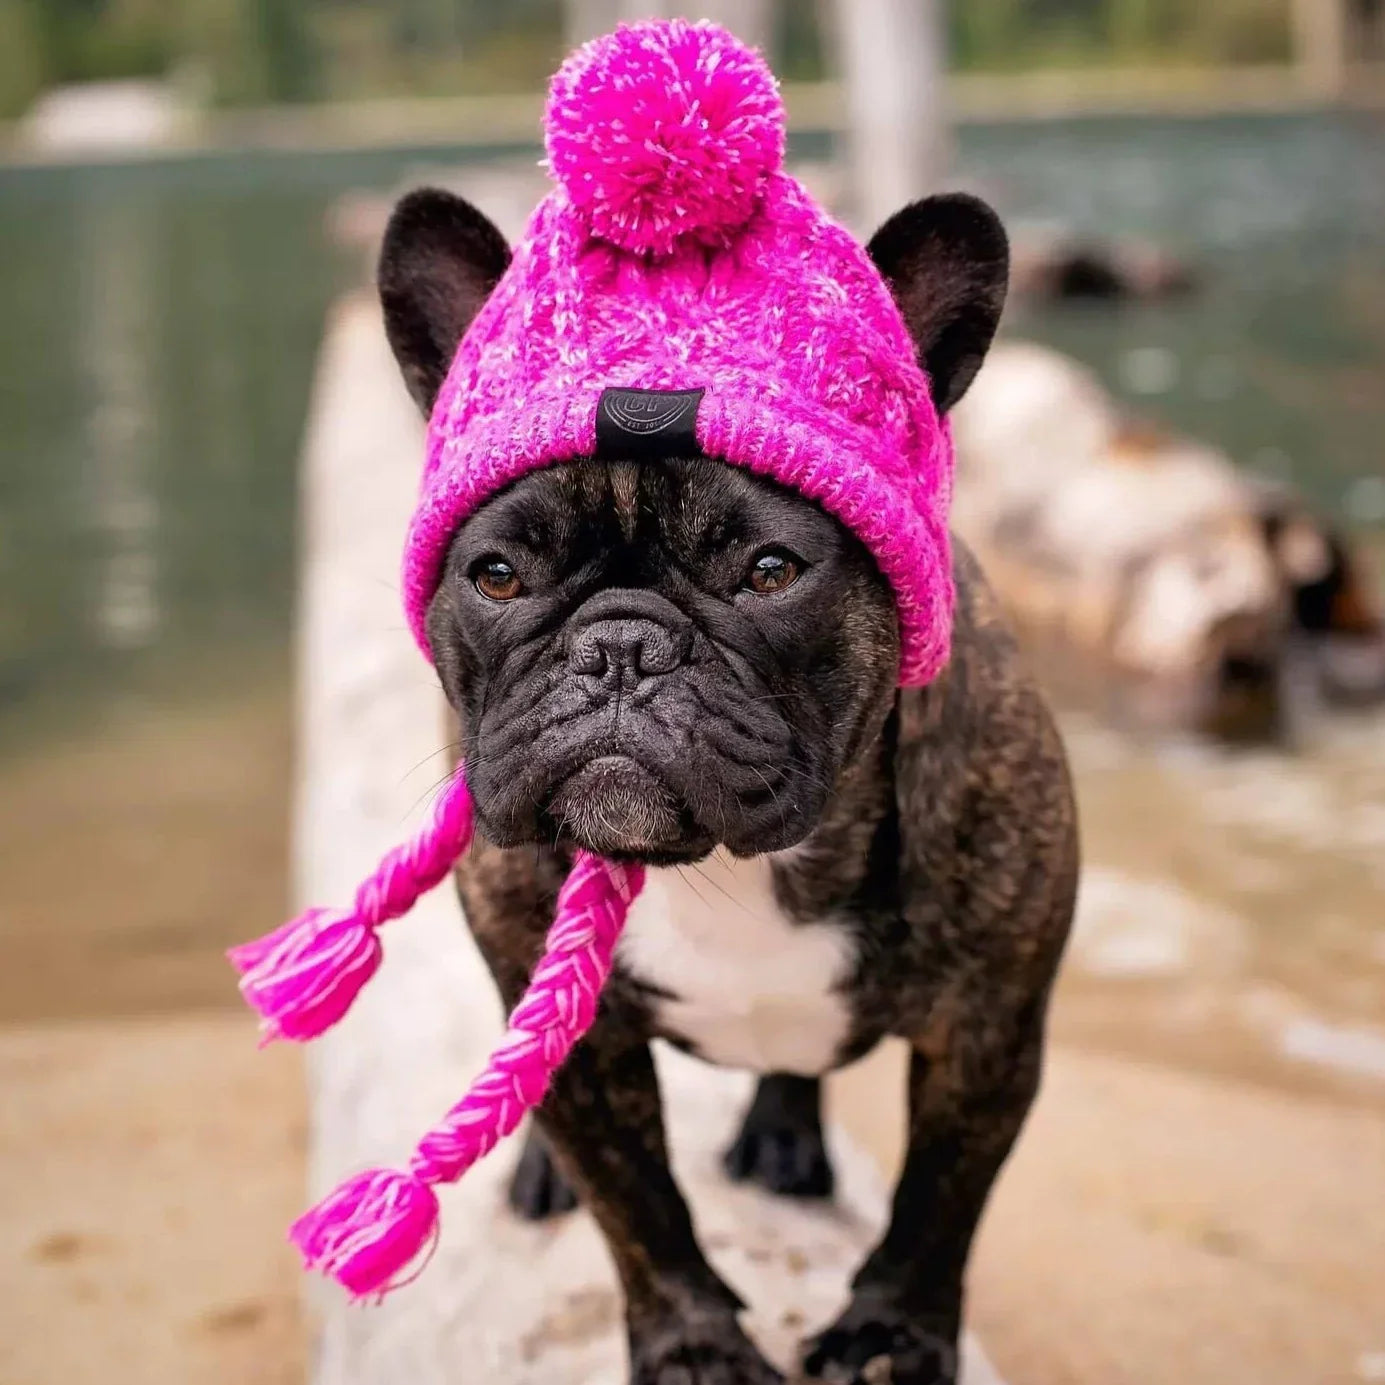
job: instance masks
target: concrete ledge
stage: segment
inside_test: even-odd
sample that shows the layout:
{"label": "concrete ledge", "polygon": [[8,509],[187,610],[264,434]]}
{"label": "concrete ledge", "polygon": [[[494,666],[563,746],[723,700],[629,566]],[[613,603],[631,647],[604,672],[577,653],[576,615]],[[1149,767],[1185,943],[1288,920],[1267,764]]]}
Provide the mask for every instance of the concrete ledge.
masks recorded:
{"label": "concrete ledge", "polygon": [[[397,378],[372,299],[360,295],[341,304],[328,324],[310,415],[304,470],[305,559],[300,626],[298,727],[301,762],[296,814],[296,890],[303,903],[344,899],[378,854],[401,838],[447,769],[443,708],[428,670],[412,646],[398,607],[396,570],[421,450],[421,428]],[[584,1213],[541,1228],[519,1223],[504,1208],[503,1191],[519,1142],[444,1192],[444,1233],[428,1273],[379,1308],[349,1308],[333,1288],[316,1290],[316,1385],[430,1385],[483,1379],[514,1385],[618,1385],[625,1372],[618,1292],[600,1236]],[[310,1051],[310,1179],[314,1196],[363,1164],[404,1158],[414,1138],[457,1098],[500,1030],[501,1013],[489,978],[465,931],[454,894],[443,888],[387,931],[387,963],[351,1017]],[[843,1298],[847,1279],[877,1234],[886,1206],[873,1164],[833,1131],[842,1194],[833,1208],[804,1208],[727,1184],[717,1162],[748,1092],[749,1080],[667,1053],[661,1055],[676,1165],[710,1256],[753,1307],[747,1325],[768,1352],[787,1367],[797,1339],[830,1319]],[[996,1377],[971,1345],[967,1385],[994,1385]]]}

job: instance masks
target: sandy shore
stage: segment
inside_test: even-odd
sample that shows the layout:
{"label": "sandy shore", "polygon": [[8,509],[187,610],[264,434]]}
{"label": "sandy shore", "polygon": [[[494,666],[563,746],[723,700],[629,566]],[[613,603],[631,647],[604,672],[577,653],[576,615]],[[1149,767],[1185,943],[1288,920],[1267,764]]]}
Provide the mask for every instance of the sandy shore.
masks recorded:
{"label": "sandy shore", "polygon": [[[972,1261],[970,1320],[1006,1379],[1016,1385],[1321,1385],[1385,1378],[1385,1112],[1348,1101],[1324,1099],[1057,1046],[1051,1052],[1041,1097],[987,1213]],[[903,1121],[897,1103],[881,1099],[903,1083],[902,1054],[881,1050],[836,1091],[838,1115],[869,1143],[887,1169],[897,1162]]]}
{"label": "sandy shore", "polygon": [[[1323,793],[1293,764],[1265,788],[1253,774],[1251,767],[1089,770],[1084,783],[1094,860],[1140,882],[1175,864],[1218,908],[1211,928],[1195,910],[1185,920],[1187,962],[1166,977],[1114,980],[1093,974],[1088,949],[1076,945],[1056,1008],[1054,1049],[1043,1097],[988,1214],[974,1257],[971,1319],[1012,1385],[1330,1385],[1385,1379],[1385,1091],[1377,1081],[1284,1062],[1241,1010],[1292,978],[1326,1014],[1357,1022],[1378,1013],[1382,974],[1369,867],[1378,835],[1374,786],[1322,771]],[[300,1278],[282,1233],[302,1201],[304,1108],[297,1054],[256,1051],[252,1023],[237,1010],[221,948],[283,912],[289,732],[283,700],[270,696],[195,707],[8,763],[0,780],[0,821],[8,850],[0,954],[0,1374],[0,1385],[285,1385],[305,1380],[307,1349],[298,1313]],[[903,1096],[897,1054],[880,1054],[836,1086],[837,1112],[888,1169],[897,1157]],[[1320,807],[1296,819],[1262,842],[1233,821],[1211,825],[1190,812],[1190,801],[1235,809],[1285,801],[1286,785]],[[1376,774],[1377,759],[1343,753],[1356,777]],[[1137,793],[1099,777],[1138,772]],[[1161,920],[1181,898],[1159,896]]]}
{"label": "sandy shore", "polygon": [[230,1014],[212,1017],[68,1022],[0,1029],[0,1226],[0,1381],[10,1385],[295,1385],[304,1379],[305,1358],[298,1313],[298,1276],[283,1230],[301,1200],[304,1129],[300,1061],[294,1051],[257,1052],[252,1021]]}
{"label": "sandy shore", "polygon": [[267,687],[133,712],[78,736],[36,741],[23,752],[0,761],[0,839],[3,843],[3,910],[0,914],[0,1023],[188,1012],[236,1004],[234,976],[223,960],[224,949],[286,913],[291,739],[288,697],[279,689]]}
{"label": "sandy shore", "polygon": [[[971,1317],[989,1352],[1013,1385],[1344,1385],[1385,1372],[1385,1113],[1343,1100],[1314,1098],[1057,1047],[1040,1104],[998,1191],[974,1257]],[[75,1022],[0,1028],[0,1218],[8,1233],[0,1252],[0,1380],[12,1385],[282,1385],[303,1380],[306,1354],[297,1312],[298,1274],[283,1243],[284,1226],[302,1200],[303,1100],[297,1054],[255,1051],[251,1023],[236,1015]],[[880,1053],[836,1089],[836,1111],[888,1167],[898,1154],[898,1054]]]}

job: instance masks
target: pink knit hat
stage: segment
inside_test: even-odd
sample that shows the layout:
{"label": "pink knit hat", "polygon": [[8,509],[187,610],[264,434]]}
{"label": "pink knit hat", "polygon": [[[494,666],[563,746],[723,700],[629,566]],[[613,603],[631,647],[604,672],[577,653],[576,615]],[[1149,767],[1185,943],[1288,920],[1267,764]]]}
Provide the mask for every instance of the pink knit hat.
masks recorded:
{"label": "pink knit hat", "polygon": [[[814,499],[850,527],[869,548],[897,595],[902,646],[900,682],[919,685],[936,675],[948,655],[953,598],[947,525],[953,453],[899,311],[868,255],[781,170],[785,122],[774,79],[762,60],[720,28],[674,20],[624,28],[577,51],[555,77],[546,118],[549,163],[559,183],[536,210],[506,272],[464,336],[432,414],[422,492],[404,553],[404,597],[411,628],[426,654],[425,615],[456,530],[489,496],[528,471],[580,457],[663,457],[701,452],[772,478]],[[497,1049],[468,1092],[418,1144],[405,1169],[359,1173],[296,1222],[290,1234],[306,1261],[364,1297],[407,1282],[409,1265],[435,1241],[438,1185],[455,1181],[541,1102],[552,1077],[591,1024],[642,869],[576,851],[540,961]],[[379,929],[444,879],[471,842],[475,814],[459,768],[417,836],[385,857],[346,910],[311,909],[267,937],[232,950],[244,997],[262,1015],[265,1038],[311,1039],[341,1019],[383,960]]]}
{"label": "pink knit hat", "polygon": [[953,597],[947,529],[953,450],[891,291],[859,243],[825,214],[783,167],[785,117],[774,77],[761,57],[717,26],[674,20],[622,28],[575,51],[555,77],[545,119],[549,167],[558,182],[530,218],[508,269],[465,334],[432,412],[420,503],[409,532],[403,572],[405,608],[416,639],[427,654],[425,616],[458,525],[506,484],[542,466],[595,455],[670,455],[697,451],[768,476],[814,499],[861,537],[896,593],[901,635],[901,684],[917,686],[933,678],[948,657]]}

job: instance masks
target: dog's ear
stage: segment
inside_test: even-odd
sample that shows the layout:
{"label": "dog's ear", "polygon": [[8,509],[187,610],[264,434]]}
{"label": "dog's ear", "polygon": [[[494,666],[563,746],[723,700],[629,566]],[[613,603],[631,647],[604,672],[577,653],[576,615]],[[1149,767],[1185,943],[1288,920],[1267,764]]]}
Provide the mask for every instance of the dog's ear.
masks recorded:
{"label": "dog's ear", "polygon": [[983,201],[963,193],[932,196],[909,205],[886,221],[869,241],[868,253],[890,286],[915,345],[919,362],[928,374],[935,406],[943,414],[961,399],[978,370],[994,335],[1006,295],[1009,260],[1007,236],[996,214]]}
{"label": "dog's ear", "polygon": [[465,200],[444,191],[425,188],[409,193],[396,205],[385,232],[377,268],[377,283],[384,314],[386,333],[410,393],[425,414],[430,412],[461,337],[508,266],[512,254],[504,238],[492,222]]}

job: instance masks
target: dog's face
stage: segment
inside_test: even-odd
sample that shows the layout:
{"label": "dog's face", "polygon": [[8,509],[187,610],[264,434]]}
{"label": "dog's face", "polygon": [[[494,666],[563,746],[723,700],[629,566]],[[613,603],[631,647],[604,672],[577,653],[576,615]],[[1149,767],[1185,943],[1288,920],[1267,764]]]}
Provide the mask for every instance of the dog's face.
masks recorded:
{"label": "dog's face", "polygon": [[499,845],[564,838],[601,854],[659,861],[694,859],[720,843],[741,856],[779,849],[801,840],[815,824],[838,773],[878,731],[891,704],[898,666],[898,640],[892,593],[864,547],[839,523],[794,493],[716,461],[672,458],[665,462],[576,462],[527,476],[485,505],[456,538],[429,616],[429,640],[445,689],[462,718],[469,779],[483,831]]}
{"label": "dog's face", "polygon": [[[457,534],[428,617],[428,640],[447,695],[460,716],[467,773],[482,832],[498,845],[566,841],[604,855],[663,863],[697,859],[719,844],[742,856],[787,848],[811,833],[839,777],[878,734],[893,703],[899,652],[894,597],[864,546],[840,523],[796,493],[711,458],[671,457],[637,462],[575,460],[528,475],[484,504]],[[869,248],[893,286],[942,409],[961,397],[988,346],[1005,292],[1005,241],[994,215],[970,198],[935,198],[906,209],[882,228]],[[509,262],[503,237],[467,203],[427,190],[400,203],[381,250],[380,284],[389,335],[409,387],[424,410],[430,409],[461,334]]]}

